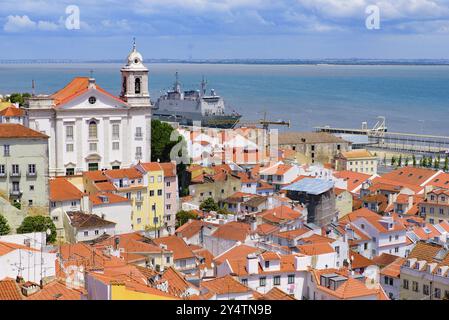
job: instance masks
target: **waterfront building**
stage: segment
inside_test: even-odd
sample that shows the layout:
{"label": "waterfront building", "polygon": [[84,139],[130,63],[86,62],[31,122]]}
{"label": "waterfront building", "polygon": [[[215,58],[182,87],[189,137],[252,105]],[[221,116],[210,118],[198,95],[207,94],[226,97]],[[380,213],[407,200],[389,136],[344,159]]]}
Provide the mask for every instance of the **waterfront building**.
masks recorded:
{"label": "waterfront building", "polygon": [[449,222],[449,189],[436,188],[426,193],[424,200],[418,204],[419,210],[420,215],[425,218],[426,222],[432,224],[436,224],[445,221]]}
{"label": "waterfront building", "polygon": [[13,104],[0,111],[0,123],[12,123],[17,124],[26,125],[25,120],[26,119],[24,110]]}
{"label": "waterfront building", "polygon": [[328,163],[339,153],[351,150],[351,143],[338,137],[327,133],[317,132],[285,132],[279,133],[278,140],[278,147],[284,149],[290,149],[304,155],[307,163]]}
{"label": "waterfront building", "polygon": [[93,77],[76,77],[62,89],[51,95],[42,95],[34,96],[28,99],[28,119],[30,128],[49,136],[49,170],[51,176],[72,175],[80,174],[84,171],[128,167],[141,161],[150,161],[151,123],[151,105],[148,90],[148,69],[144,66],[142,57],[134,45],[132,52],[128,56],[126,64],[121,70],[122,90],[120,97],[116,97],[99,86]]}
{"label": "waterfront building", "polygon": [[356,150],[341,152],[334,159],[335,163],[335,167],[337,171],[341,170],[345,170],[364,173],[372,175],[377,174],[377,167],[378,161],[377,156],[374,155],[369,151],[365,149],[358,149]]}

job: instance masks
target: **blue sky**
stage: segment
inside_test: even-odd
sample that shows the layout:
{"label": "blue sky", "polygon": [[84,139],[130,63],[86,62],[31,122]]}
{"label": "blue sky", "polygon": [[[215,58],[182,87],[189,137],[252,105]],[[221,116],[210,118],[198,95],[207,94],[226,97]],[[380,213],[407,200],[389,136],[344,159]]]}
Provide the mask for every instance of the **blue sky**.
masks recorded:
{"label": "blue sky", "polygon": [[[0,59],[57,58],[80,59],[121,59],[128,53],[134,36],[145,58],[201,59],[232,58],[389,58],[449,58],[449,1],[445,0],[222,0],[130,0],[126,1],[110,0],[21,0],[0,0]],[[79,30],[69,30],[64,26],[67,16],[65,12],[67,5],[77,5],[80,10],[81,25]],[[366,9],[370,5],[378,5],[380,12],[380,30],[370,30],[365,27]]]}

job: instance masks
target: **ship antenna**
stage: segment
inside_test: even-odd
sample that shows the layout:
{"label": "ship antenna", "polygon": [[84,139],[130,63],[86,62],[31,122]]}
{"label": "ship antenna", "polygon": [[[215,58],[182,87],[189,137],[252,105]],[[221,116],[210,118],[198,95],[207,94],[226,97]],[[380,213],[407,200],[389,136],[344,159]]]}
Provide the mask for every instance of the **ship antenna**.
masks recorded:
{"label": "ship antenna", "polygon": [[201,89],[202,95],[205,95],[206,91],[207,80],[206,82],[204,75],[202,76]]}

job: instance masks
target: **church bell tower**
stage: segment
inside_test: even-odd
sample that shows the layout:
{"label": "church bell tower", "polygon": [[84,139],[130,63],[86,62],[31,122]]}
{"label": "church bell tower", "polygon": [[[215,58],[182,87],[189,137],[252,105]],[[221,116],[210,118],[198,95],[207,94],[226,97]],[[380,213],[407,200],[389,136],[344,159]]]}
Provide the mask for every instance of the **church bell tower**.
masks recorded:
{"label": "church bell tower", "polygon": [[142,56],[136,49],[136,43],[134,38],[133,44],[133,48],[130,54],[128,55],[126,65],[121,68],[122,86],[120,97],[130,105],[133,107],[151,107],[150,97],[148,89],[148,68],[144,65]]}

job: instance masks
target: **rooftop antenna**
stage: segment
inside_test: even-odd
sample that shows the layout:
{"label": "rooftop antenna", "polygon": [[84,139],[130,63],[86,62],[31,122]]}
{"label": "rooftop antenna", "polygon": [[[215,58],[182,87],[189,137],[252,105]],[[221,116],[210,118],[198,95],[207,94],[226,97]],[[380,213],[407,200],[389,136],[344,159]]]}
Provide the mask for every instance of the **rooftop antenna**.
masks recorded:
{"label": "rooftop antenna", "polygon": [[94,70],[93,72],[92,68],[89,72],[90,73],[90,77],[92,80],[93,76]]}
{"label": "rooftop antenna", "polygon": [[206,91],[207,80],[206,82],[205,78],[203,74],[202,78],[201,87],[201,91],[202,95],[205,95]]}

